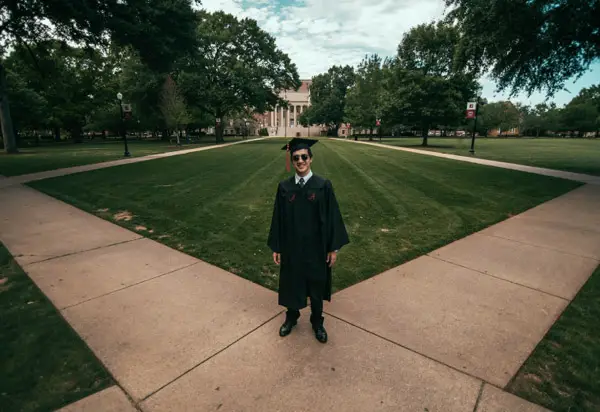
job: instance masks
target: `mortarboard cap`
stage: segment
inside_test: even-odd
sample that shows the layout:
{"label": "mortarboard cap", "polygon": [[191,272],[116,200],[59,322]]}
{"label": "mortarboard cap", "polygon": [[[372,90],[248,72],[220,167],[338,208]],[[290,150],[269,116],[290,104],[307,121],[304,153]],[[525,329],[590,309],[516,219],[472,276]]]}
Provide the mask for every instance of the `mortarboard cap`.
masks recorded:
{"label": "mortarboard cap", "polygon": [[281,150],[286,150],[286,169],[289,173],[290,169],[290,154],[298,150],[305,149],[309,149],[313,145],[318,142],[318,140],[310,139],[298,138],[294,138],[287,143],[287,144],[283,146]]}

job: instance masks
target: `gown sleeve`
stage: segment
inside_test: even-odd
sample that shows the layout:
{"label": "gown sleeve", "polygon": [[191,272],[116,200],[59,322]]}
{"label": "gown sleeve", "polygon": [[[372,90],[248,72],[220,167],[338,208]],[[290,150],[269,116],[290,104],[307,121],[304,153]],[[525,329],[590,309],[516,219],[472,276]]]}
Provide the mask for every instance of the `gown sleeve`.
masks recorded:
{"label": "gown sleeve", "polygon": [[280,240],[281,232],[280,234],[281,211],[280,197],[281,189],[281,185],[279,185],[277,189],[274,205],[270,229],[267,244],[273,252],[277,253],[281,253],[280,244]]}
{"label": "gown sleeve", "polygon": [[349,243],[349,239],[342,217],[336,197],[333,188],[332,183],[328,180],[326,183],[325,188],[327,203],[326,211],[327,243],[327,252],[331,252],[339,250],[345,245]]}

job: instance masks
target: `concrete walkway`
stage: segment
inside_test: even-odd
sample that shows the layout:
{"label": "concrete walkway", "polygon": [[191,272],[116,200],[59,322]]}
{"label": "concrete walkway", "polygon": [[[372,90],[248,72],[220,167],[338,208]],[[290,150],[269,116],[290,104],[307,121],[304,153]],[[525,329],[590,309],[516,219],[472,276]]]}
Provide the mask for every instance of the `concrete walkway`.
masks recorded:
{"label": "concrete walkway", "polygon": [[203,151],[216,149],[239,144],[267,139],[269,137],[260,137],[229,143],[225,143],[217,145],[206,146],[189,149],[167,152],[143,156],[98,163],[58,169],[28,174],[10,177],[0,176],[0,188],[49,178],[73,174],[106,168],[157,159],[188,154]]}
{"label": "concrete walkway", "polygon": [[416,149],[365,141],[355,141],[351,139],[341,139],[337,138],[333,140],[351,143],[368,145],[390,149],[437,157],[461,161],[470,163],[521,171],[536,174],[556,177],[591,184],[600,185],[600,176],[596,176],[584,174],[537,167],[498,161],[484,159],[473,157],[456,155],[438,152],[431,150],[426,150]]}
{"label": "concrete walkway", "polygon": [[305,311],[297,330],[283,340],[276,333],[284,317],[275,293],[225,271],[105,221],[27,187],[14,184],[0,190],[4,213],[0,223],[0,239],[114,376],[119,385],[68,407],[67,411],[92,410],[123,410],[132,405],[145,411],[215,410],[228,411],[400,410],[405,411],[539,411],[543,409],[501,391],[600,261],[600,186],[587,185],[526,212],[340,292],[326,306],[330,343],[323,345],[314,340]]}
{"label": "concrete walkway", "polygon": [[[544,409],[501,391],[600,262],[600,186],[588,185],[340,292],[326,306],[330,343],[321,346],[313,337],[306,310],[297,329],[285,340],[276,335],[284,315],[274,293],[225,271],[122,228],[19,184],[28,181],[215,148],[219,145],[0,180],[0,199],[5,212],[0,222],[0,239],[115,377],[118,385],[64,408],[67,412],[88,410],[123,411],[140,409],[146,411],[212,410],[227,411],[399,410],[406,411],[540,411]],[[397,149],[503,167],[497,162],[388,146]],[[597,184],[590,176],[550,171],[551,175]],[[545,174],[547,169],[510,165],[519,170]]]}

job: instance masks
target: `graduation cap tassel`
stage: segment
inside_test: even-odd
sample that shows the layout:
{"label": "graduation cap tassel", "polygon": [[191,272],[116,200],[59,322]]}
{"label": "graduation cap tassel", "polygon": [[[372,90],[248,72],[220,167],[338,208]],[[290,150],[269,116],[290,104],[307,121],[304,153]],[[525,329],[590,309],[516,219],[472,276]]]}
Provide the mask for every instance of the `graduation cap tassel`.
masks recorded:
{"label": "graduation cap tassel", "polygon": [[289,172],[290,172],[290,146],[288,142],[287,146],[286,155],[286,171]]}

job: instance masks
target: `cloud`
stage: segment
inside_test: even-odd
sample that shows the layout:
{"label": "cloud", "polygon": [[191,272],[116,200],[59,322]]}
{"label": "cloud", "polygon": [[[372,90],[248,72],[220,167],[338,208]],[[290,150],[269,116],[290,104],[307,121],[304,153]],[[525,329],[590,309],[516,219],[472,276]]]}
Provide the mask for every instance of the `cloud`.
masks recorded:
{"label": "cloud", "polygon": [[202,7],[210,11],[222,10],[240,17],[249,17],[255,19],[261,27],[275,37],[279,48],[288,54],[297,67],[302,78],[308,78],[325,71],[333,64],[344,65],[357,65],[366,54],[377,53],[383,56],[393,56],[404,32],[414,25],[432,21],[442,16],[443,10],[443,2],[439,0],[425,0],[418,2],[410,0],[339,0],[335,1],[315,0],[294,1],[284,0],[277,2],[265,0],[203,0]]}
{"label": "cloud", "polygon": [[[241,18],[246,17],[256,20],[260,27],[275,37],[278,47],[288,54],[297,67],[301,78],[308,79],[317,74],[324,72],[333,65],[350,65],[355,66],[368,54],[377,53],[383,57],[395,55],[397,47],[405,33],[411,28],[419,24],[432,22],[443,16],[444,8],[443,0],[299,0],[202,0],[202,8],[211,11],[221,10]],[[568,85],[571,92],[559,92],[554,100],[559,104],[567,103],[582,88],[597,82],[600,65],[594,65],[595,69],[576,82],[570,81]],[[495,83],[488,78],[481,79],[484,97],[492,100],[507,99],[507,93],[495,93]],[[521,95],[514,99],[530,105],[544,100],[544,94],[537,93],[528,98]]]}

